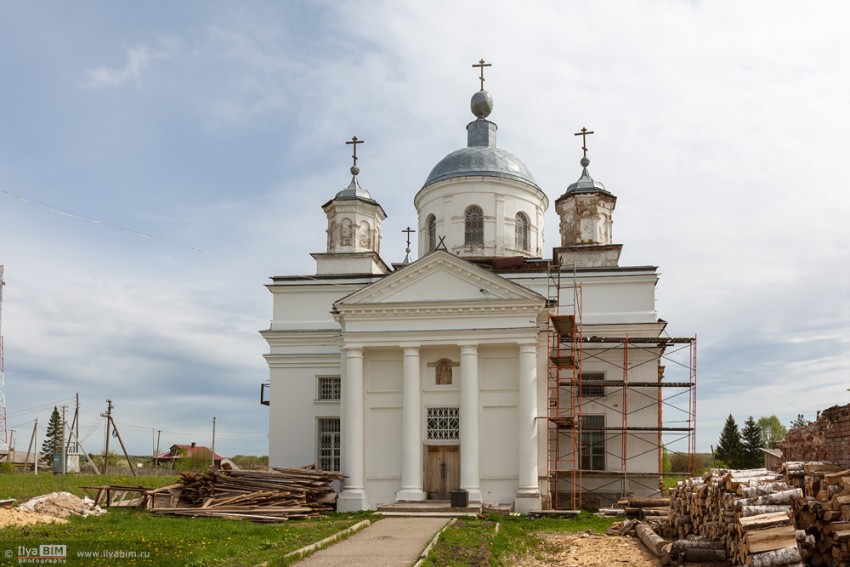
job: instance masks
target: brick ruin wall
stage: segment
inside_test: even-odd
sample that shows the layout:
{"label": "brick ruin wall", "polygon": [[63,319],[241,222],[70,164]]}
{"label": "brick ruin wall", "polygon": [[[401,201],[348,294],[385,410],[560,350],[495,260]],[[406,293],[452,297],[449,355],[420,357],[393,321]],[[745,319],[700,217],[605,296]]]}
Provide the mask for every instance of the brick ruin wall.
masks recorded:
{"label": "brick ruin wall", "polygon": [[834,406],[822,411],[816,421],[806,427],[790,429],[787,434],[785,439],[780,445],[785,461],[828,461],[850,468],[850,404],[843,406]]}

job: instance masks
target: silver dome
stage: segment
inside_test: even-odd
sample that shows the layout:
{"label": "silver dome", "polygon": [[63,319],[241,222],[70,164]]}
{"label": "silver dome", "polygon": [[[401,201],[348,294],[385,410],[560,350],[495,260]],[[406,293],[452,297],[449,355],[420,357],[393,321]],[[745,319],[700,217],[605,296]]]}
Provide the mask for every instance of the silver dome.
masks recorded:
{"label": "silver dome", "polygon": [[526,165],[518,158],[512,154],[497,147],[485,146],[476,146],[459,149],[447,155],[432,169],[423,187],[452,178],[480,176],[506,178],[520,181],[540,189]]}

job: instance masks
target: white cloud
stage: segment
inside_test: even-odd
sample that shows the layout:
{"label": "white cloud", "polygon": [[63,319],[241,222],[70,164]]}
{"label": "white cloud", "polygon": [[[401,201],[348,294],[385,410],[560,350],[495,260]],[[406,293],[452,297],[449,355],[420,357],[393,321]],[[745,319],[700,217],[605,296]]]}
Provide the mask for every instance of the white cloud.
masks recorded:
{"label": "white cloud", "polygon": [[87,77],[84,86],[91,89],[96,89],[119,86],[130,81],[140,86],[144,74],[152,61],[170,58],[170,52],[163,50],[153,50],[145,46],[127,47],[127,61],[123,68],[112,68],[105,66],[100,66],[93,69],[88,69],[84,71]]}

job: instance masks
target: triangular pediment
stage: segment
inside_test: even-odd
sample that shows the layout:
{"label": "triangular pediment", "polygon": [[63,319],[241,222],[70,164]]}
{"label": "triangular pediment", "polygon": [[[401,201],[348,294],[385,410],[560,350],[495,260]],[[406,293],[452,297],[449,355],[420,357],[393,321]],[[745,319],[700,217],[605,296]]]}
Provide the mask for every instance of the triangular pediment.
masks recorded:
{"label": "triangular pediment", "polygon": [[444,251],[436,251],[360,290],[338,301],[337,306],[373,304],[391,304],[502,301],[536,302],[545,300],[541,295],[484,269],[470,262]]}

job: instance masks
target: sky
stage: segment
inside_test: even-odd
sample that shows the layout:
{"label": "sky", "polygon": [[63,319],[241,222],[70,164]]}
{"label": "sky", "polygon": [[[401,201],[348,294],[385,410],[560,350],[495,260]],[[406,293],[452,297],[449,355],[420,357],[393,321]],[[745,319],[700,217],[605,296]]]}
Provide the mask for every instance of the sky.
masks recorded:
{"label": "sky", "polygon": [[[259,404],[260,384],[269,378],[262,336],[271,316],[270,275],[315,274],[311,252],[324,252],[326,219],[320,206],[350,182],[351,136],[366,140],[358,149],[361,183],[386,210],[381,254],[388,263],[404,259],[405,227],[417,225],[413,197],[440,158],[465,145],[470,98],[479,87],[477,61],[489,61],[485,87],[493,97],[500,146],[523,159],[552,203],[580,174],[581,140],[572,134],[587,126],[591,175],[618,197],[612,235],[624,247],[620,264],[658,266],[657,308],[671,335],[698,338],[697,449],[716,444],[725,417],[778,416],[786,425],[800,413],[813,420],[818,410],[850,402],[850,203],[847,168],[850,151],[850,44],[846,36],[848,2],[627,0],[605,1],[266,1],[0,2],[0,263],[6,267],[2,307],[7,417],[18,450],[25,450],[37,417],[43,433],[53,405],[70,405],[80,395],[81,442],[90,453],[103,450],[105,400],[112,399],[116,424],[131,454],[150,454],[159,434],[161,447],[192,442],[209,446],[216,417],[216,451],[223,455],[268,453],[268,408]],[[546,214],[546,250],[558,244],[554,206]]]}

